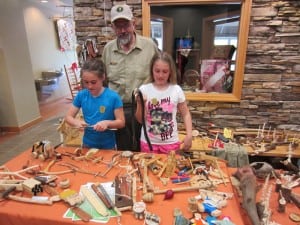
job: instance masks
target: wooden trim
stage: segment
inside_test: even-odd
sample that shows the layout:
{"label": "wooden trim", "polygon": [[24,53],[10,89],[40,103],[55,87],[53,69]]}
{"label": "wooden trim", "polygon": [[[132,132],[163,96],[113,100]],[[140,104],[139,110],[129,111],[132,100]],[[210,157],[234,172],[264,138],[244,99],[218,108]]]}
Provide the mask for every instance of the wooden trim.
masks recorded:
{"label": "wooden trim", "polygon": [[19,127],[10,126],[9,128],[9,126],[5,127],[0,127],[0,129],[2,132],[6,132],[17,133],[22,131],[25,130],[25,129],[37,124],[43,120],[42,117],[38,117],[38,118],[31,121]]}

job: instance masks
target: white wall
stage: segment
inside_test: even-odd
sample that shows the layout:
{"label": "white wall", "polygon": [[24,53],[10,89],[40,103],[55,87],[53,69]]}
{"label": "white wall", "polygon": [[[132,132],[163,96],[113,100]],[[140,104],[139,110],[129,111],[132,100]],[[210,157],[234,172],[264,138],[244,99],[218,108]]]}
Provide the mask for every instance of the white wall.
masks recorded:
{"label": "white wall", "polygon": [[[26,3],[24,9],[24,16],[26,29],[27,33],[33,72],[34,78],[40,78],[42,71],[48,71],[63,70],[64,65],[70,66],[72,63],[77,61],[76,51],[61,51],[56,30],[55,21],[53,18],[57,18],[63,15],[63,8],[56,8],[56,11],[51,11],[46,4],[42,4],[36,1],[36,3]],[[57,86],[52,86],[47,89],[54,89],[50,96],[43,101],[51,101],[61,97],[62,96],[70,95],[66,77],[64,76],[59,78],[59,82]],[[69,18],[64,20],[70,20]]]}
{"label": "white wall", "polygon": [[[54,23],[51,17],[61,14],[58,12],[49,12],[46,7],[43,9],[38,1],[24,0],[1,0],[0,3],[0,127],[21,127],[40,118],[39,105],[38,97],[35,86],[35,79],[41,77],[41,72],[49,70],[58,70],[62,69],[64,64],[69,65],[77,60],[75,51],[62,52],[59,48]],[[65,76],[59,79],[57,87],[48,97],[45,101],[50,101],[67,96],[69,96],[69,90]]]}
{"label": "white wall", "polygon": [[38,104],[35,91],[34,80],[32,74],[32,64],[31,64],[26,32],[24,22],[22,8],[17,0],[2,0],[0,4],[0,26],[1,34],[0,32],[1,46],[1,80],[0,85],[1,95],[1,112],[0,110],[1,118],[1,126],[13,127],[20,126],[38,118],[39,116]]}

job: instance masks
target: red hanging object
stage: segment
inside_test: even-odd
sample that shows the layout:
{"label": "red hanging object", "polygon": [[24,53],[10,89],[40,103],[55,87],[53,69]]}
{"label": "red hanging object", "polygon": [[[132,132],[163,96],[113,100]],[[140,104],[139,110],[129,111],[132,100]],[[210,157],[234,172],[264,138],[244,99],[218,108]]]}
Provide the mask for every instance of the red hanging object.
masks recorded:
{"label": "red hanging object", "polygon": [[72,62],[71,68],[74,72],[75,71],[78,69],[77,63],[75,61],[73,64]]}

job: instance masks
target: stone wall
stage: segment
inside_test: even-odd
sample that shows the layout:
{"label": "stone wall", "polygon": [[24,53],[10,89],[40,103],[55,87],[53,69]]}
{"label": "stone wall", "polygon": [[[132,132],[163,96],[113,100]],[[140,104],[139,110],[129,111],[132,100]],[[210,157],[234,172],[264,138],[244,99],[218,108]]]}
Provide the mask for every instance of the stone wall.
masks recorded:
{"label": "stone wall", "polygon": [[75,26],[77,41],[80,45],[84,44],[87,39],[91,39],[95,42],[98,50],[98,53],[100,56],[104,46],[107,42],[115,37],[113,31],[111,27],[110,16],[110,10],[113,5],[125,3],[132,7],[134,16],[136,20],[136,29],[137,33],[142,33],[142,1],[140,0],[116,1],[106,0],[74,0],[74,14]]}
{"label": "stone wall", "polygon": [[[241,102],[237,103],[201,102],[189,102],[190,109],[192,113],[193,121],[195,126],[205,126],[210,122],[223,127],[252,127],[257,128],[265,122],[268,127],[300,130],[300,12],[300,1],[258,0],[253,0],[252,11],[249,35]],[[78,43],[81,44],[87,39],[94,39],[100,54],[106,42],[114,37],[110,25],[110,8],[114,4],[126,1],[80,0],[74,0],[74,10],[76,33]],[[127,2],[133,9],[134,14],[137,19],[137,29],[140,34],[142,29],[141,18],[141,0],[128,0]]]}

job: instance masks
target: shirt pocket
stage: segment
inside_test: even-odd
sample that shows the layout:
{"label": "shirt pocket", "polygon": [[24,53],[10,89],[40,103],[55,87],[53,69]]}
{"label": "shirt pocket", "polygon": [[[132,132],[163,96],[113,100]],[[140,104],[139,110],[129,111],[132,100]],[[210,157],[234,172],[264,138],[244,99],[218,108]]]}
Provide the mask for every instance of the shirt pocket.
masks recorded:
{"label": "shirt pocket", "polygon": [[138,63],[134,65],[130,71],[131,74],[134,75],[133,77],[138,80],[139,80],[139,82],[143,81],[148,78],[150,72],[148,64],[144,65],[146,64],[138,64]]}
{"label": "shirt pocket", "polygon": [[110,82],[116,85],[120,85],[122,81],[121,79],[122,69],[120,65],[116,64],[109,64],[108,68],[107,69],[107,77]]}

